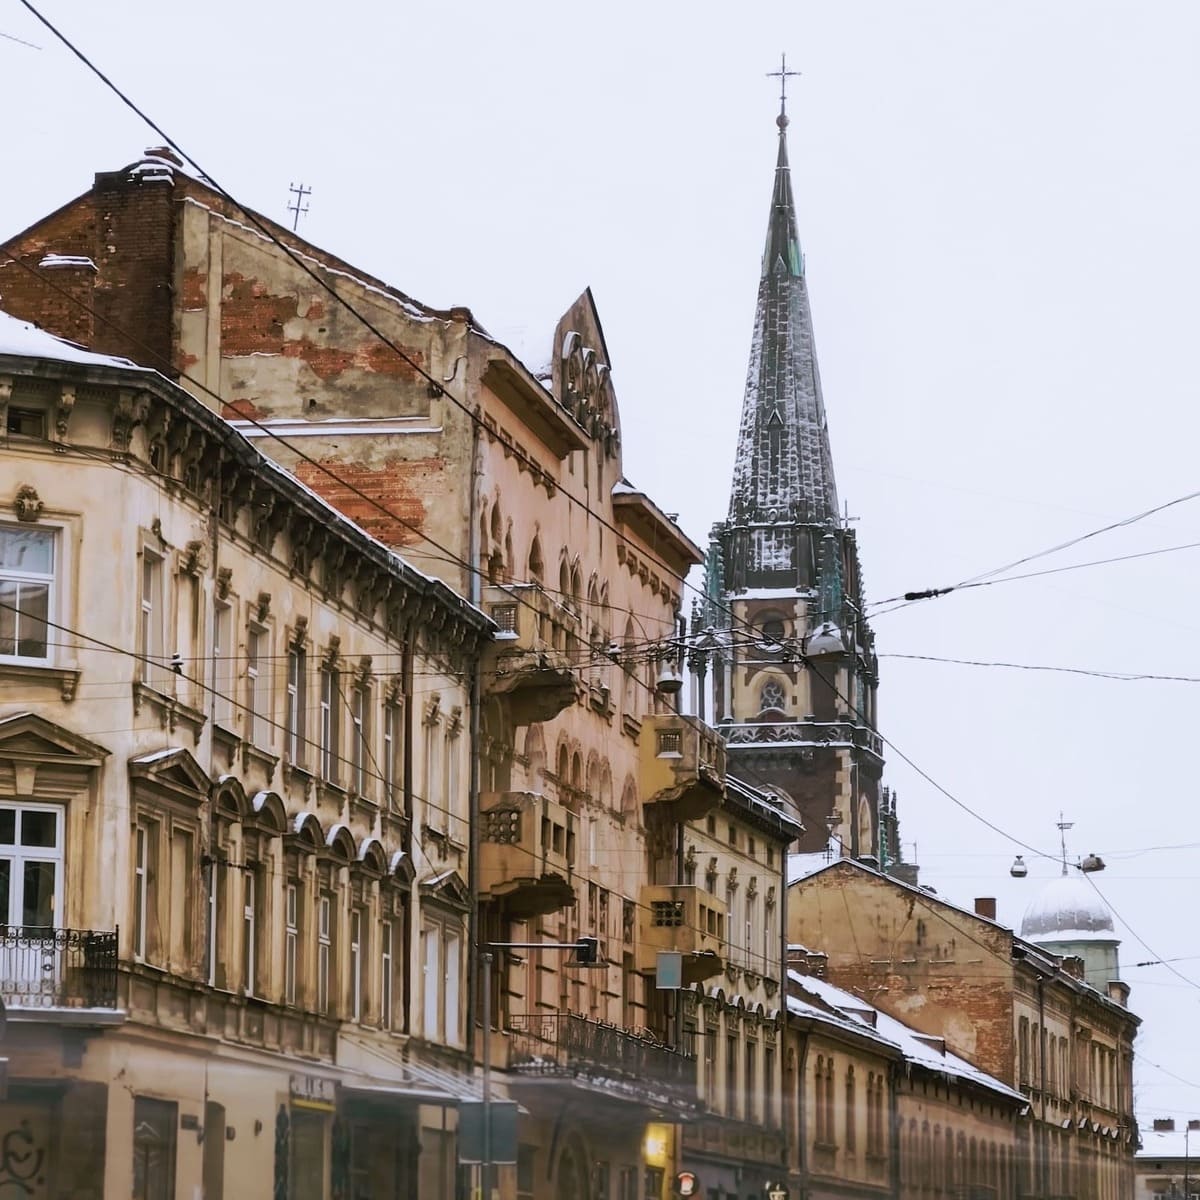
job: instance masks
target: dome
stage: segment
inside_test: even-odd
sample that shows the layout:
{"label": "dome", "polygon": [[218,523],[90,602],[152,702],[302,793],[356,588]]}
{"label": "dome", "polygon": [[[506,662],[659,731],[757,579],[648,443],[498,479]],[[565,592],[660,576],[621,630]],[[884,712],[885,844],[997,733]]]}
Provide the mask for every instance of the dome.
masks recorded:
{"label": "dome", "polygon": [[1112,915],[1094,889],[1081,876],[1061,876],[1046,884],[1026,909],[1021,923],[1020,936],[1036,943],[1080,942],[1087,941],[1117,942]]}

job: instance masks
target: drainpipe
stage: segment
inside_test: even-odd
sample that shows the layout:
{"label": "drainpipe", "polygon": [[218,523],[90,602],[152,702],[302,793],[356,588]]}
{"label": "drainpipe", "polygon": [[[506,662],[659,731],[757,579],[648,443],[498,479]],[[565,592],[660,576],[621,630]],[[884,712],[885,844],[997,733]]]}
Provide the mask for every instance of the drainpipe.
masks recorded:
{"label": "drainpipe", "polygon": [[[468,915],[468,942],[469,946],[466,1027],[472,1040],[472,1064],[474,1060],[475,1015],[479,1002],[480,955],[478,885],[480,848],[479,843],[479,826],[481,702],[481,685],[477,652],[470,666],[469,759],[469,834],[468,887],[472,902]],[[481,580],[478,568],[479,556],[479,491],[482,474],[482,450],[479,421],[472,421],[472,446],[468,498],[468,571],[467,588],[471,603],[478,607],[481,601]],[[484,1029],[485,1045],[491,1030]]]}

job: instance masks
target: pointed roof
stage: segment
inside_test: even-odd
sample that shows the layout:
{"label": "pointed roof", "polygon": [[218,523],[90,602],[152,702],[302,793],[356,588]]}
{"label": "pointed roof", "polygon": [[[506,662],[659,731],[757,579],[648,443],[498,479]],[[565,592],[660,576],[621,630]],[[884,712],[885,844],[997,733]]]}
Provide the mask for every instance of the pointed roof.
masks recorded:
{"label": "pointed roof", "polygon": [[730,525],[751,527],[747,572],[804,570],[795,560],[795,541],[770,527],[805,525],[828,528],[838,525],[838,501],[817,360],[803,255],[798,234],[786,141],[787,117],[782,111],[777,119],[779,144],[745,391],[730,506]]}

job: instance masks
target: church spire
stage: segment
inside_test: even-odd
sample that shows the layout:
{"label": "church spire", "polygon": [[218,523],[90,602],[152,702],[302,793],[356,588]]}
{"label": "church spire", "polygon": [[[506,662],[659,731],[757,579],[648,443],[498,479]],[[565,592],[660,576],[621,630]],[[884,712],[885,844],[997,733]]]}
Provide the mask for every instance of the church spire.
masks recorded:
{"label": "church spire", "polygon": [[791,75],[783,61],[780,71],[769,73],[781,78],[778,151],[757,302],[728,521],[727,586],[813,587],[819,563],[819,548],[823,532],[839,525],[839,509],[818,368],[803,257],[798,234],[787,149],[786,81]]}

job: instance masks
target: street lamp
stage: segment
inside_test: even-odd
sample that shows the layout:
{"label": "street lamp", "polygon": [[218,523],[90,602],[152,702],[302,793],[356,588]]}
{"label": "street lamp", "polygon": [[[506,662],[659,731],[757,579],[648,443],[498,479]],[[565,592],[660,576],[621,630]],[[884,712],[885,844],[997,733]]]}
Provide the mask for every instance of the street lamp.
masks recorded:
{"label": "street lamp", "polygon": [[599,960],[599,940],[593,936],[583,936],[571,943],[528,942],[486,942],[482,955],[483,1016],[484,1038],[482,1069],[482,1149],[480,1169],[481,1177],[481,1200],[491,1200],[492,1135],[491,1106],[491,1065],[490,1061],[492,968],[495,950],[556,950],[571,952],[575,957],[564,965],[591,969],[606,967]]}

